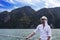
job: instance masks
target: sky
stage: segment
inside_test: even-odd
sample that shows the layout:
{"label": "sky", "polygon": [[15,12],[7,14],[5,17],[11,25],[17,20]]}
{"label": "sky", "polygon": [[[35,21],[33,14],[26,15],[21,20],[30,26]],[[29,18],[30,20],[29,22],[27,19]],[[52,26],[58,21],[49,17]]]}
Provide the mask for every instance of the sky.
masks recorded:
{"label": "sky", "polygon": [[9,12],[14,9],[19,8],[25,6],[29,6],[33,8],[33,9],[37,11],[38,10],[44,8],[49,8],[60,7],[60,0],[0,0],[0,12],[5,11],[9,11]]}

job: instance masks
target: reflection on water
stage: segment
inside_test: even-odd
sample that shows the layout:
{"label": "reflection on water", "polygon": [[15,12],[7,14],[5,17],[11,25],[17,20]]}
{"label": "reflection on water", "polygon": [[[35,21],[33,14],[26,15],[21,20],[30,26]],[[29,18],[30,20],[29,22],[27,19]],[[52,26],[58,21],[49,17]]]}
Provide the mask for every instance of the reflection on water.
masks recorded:
{"label": "reflection on water", "polygon": [[[0,40],[25,40],[25,37],[31,33],[31,31],[32,33],[34,29],[0,29]],[[52,29],[52,40],[60,40],[60,30],[59,32],[60,29]],[[37,35],[36,35],[29,39],[32,40],[37,40],[39,37],[38,32]]]}

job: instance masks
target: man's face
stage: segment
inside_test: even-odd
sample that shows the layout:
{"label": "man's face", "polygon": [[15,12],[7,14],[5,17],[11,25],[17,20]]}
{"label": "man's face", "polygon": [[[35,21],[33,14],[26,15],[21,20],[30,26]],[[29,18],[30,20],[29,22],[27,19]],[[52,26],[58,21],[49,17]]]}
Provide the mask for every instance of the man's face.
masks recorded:
{"label": "man's face", "polygon": [[42,24],[45,23],[45,19],[40,19],[40,20]]}

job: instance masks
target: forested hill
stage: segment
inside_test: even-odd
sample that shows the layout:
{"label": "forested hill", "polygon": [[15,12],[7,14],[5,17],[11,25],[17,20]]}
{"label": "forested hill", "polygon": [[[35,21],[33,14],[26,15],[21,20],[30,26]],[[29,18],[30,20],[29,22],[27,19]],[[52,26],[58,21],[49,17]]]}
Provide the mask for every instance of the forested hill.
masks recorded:
{"label": "forested hill", "polygon": [[47,16],[48,20],[48,24],[53,28],[60,28],[60,7],[52,8],[44,8],[37,11],[33,10],[30,6],[23,6],[25,7],[15,9],[10,12],[6,11],[2,12],[0,12],[0,28],[15,28],[13,29],[17,28],[21,29],[19,28],[36,28],[37,25],[40,24],[40,20],[39,19],[43,16]]}

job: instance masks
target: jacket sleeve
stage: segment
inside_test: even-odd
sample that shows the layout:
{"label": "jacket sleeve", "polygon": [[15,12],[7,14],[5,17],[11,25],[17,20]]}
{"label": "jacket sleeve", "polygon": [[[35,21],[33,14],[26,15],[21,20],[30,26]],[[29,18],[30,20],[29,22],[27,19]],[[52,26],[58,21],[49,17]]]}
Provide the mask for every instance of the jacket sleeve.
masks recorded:
{"label": "jacket sleeve", "polygon": [[39,31],[39,26],[37,26],[37,27],[34,31],[35,33]]}
{"label": "jacket sleeve", "polygon": [[51,36],[51,29],[49,25],[48,30],[48,36]]}

